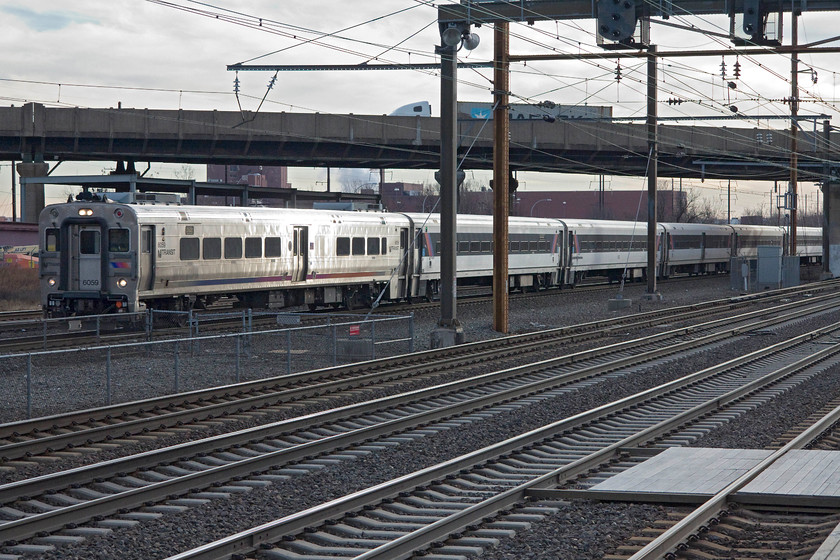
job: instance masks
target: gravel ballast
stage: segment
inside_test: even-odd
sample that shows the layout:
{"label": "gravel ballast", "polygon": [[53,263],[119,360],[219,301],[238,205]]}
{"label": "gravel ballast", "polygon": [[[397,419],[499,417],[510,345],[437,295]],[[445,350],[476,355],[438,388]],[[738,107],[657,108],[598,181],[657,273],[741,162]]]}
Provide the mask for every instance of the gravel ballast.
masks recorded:
{"label": "gravel ballast", "polygon": [[[167,515],[130,529],[121,529],[106,537],[90,539],[77,546],[64,547],[42,557],[50,559],[67,558],[91,559],[119,557],[123,560],[162,558],[220,537],[300,510],[470,451],[681,376],[838,320],[838,314],[826,314],[819,319],[782,328],[772,337],[755,337],[720,346],[713,352],[696,353],[687,358],[658,365],[635,375],[585,388],[574,393],[574,398],[565,397],[545,400],[454,430],[449,430],[351,461],[325,468],[318,472],[190,509],[177,515]],[[574,502],[512,539],[503,540],[498,547],[481,556],[490,559],[517,558],[600,558],[604,552],[664,513],[658,507],[597,504]],[[524,331],[534,330],[533,321],[541,325],[553,316],[556,324],[544,324],[548,327],[564,324],[557,310],[543,303],[539,309],[513,310],[511,324]],[[685,304],[728,296],[728,277],[697,282],[710,285],[710,293],[699,291],[683,298],[666,296],[666,304]],[[477,326],[488,322],[486,316],[470,310],[465,324],[469,339],[474,340],[485,327]],[[582,297],[567,306],[578,310],[577,319],[592,320],[600,316],[599,304],[590,300],[588,313],[581,306]],[[815,392],[836,394],[838,383],[815,386]],[[421,320],[418,313],[418,324],[429,322],[428,333],[435,326],[433,321]],[[661,303],[644,302],[643,307],[661,306]],[[603,315],[610,315],[603,301]]]}

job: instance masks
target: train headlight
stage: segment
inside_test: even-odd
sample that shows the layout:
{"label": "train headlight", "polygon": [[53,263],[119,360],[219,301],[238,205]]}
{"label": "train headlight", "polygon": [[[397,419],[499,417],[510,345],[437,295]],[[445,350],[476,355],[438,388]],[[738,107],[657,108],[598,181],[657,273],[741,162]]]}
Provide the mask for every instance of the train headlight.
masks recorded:
{"label": "train headlight", "polygon": [[119,287],[124,288],[127,286],[127,280],[123,278],[120,278],[117,283]]}
{"label": "train headlight", "polygon": [[88,208],[80,208],[77,213],[81,216],[92,216],[93,214],[93,210]]}
{"label": "train headlight", "polygon": [[48,284],[50,287],[54,287],[56,284],[56,280],[55,278],[51,278],[48,280]]}

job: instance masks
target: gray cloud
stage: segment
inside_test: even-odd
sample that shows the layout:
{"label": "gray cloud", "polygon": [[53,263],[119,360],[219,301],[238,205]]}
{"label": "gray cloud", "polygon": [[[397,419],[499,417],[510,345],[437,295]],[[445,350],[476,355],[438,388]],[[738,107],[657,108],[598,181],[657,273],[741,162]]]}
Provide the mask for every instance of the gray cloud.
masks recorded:
{"label": "gray cloud", "polygon": [[4,12],[20,19],[30,28],[38,32],[53,31],[63,29],[73,24],[86,23],[99,23],[96,19],[72,12],[46,12],[40,13],[24,8],[12,6],[0,7],[0,10]]}

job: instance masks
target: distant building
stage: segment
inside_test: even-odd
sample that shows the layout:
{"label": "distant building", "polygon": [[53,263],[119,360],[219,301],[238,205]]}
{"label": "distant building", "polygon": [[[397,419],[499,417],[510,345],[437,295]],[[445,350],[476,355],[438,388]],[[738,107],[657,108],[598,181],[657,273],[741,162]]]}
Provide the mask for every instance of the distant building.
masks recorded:
{"label": "distant building", "polygon": [[232,165],[207,165],[207,182],[229,184],[246,185],[257,187],[292,188],[288,180],[288,167]]}
{"label": "distant building", "polygon": [[[641,221],[647,221],[647,191],[617,190],[607,190],[602,193],[596,190],[585,191],[520,191],[515,193],[511,206],[511,215],[540,217],[621,220],[633,221],[637,219]],[[679,209],[685,206],[687,199],[687,191],[658,190],[657,195],[658,217],[659,221],[674,221],[674,217],[679,214]]]}
{"label": "distant building", "polygon": [[5,221],[0,226],[0,245],[5,246],[26,246],[38,244],[38,225],[34,224]]}
{"label": "distant building", "polygon": [[[380,184],[379,189],[383,206],[390,211],[395,212],[423,212],[424,190],[424,185],[419,183],[393,182]],[[428,199],[437,199],[437,196],[433,196]],[[428,208],[433,207],[431,203]]]}
{"label": "distant building", "polygon": [[[598,191],[520,191],[512,194],[510,204],[510,215],[527,217],[623,220],[647,221],[647,191],[627,191],[612,190],[603,192],[603,198]],[[381,191],[382,205],[391,212],[440,212],[437,194],[424,194],[422,184],[385,183]],[[463,190],[459,197],[459,213],[468,214],[490,215],[493,211],[493,193],[491,189],[481,190]],[[668,190],[659,190],[657,200],[659,221],[677,221],[680,211],[686,204],[688,193]]]}

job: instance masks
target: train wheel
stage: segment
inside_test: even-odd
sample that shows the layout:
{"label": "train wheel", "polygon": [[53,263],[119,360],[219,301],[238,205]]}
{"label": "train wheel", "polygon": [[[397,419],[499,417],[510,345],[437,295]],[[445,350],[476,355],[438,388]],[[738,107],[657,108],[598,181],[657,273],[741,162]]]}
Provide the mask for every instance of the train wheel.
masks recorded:
{"label": "train wheel", "polygon": [[356,297],[357,293],[355,290],[345,289],[343,297],[343,303],[345,308],[349,311],[356,309],[357,305]]}

